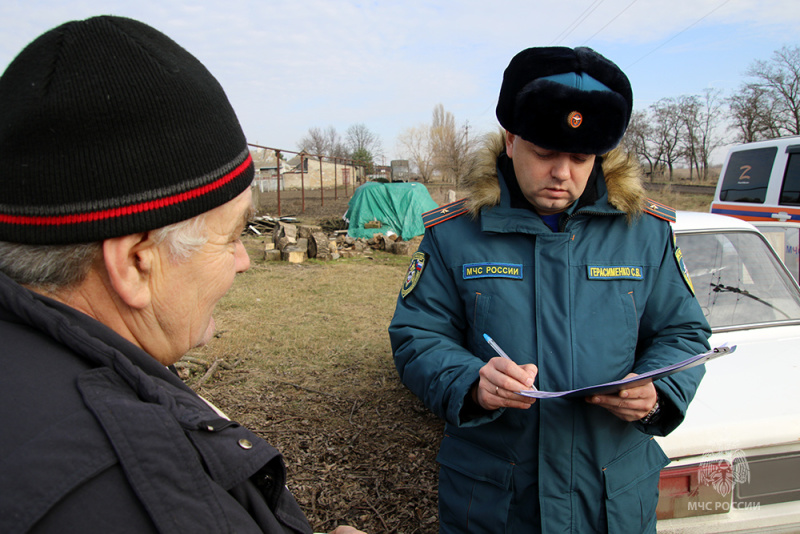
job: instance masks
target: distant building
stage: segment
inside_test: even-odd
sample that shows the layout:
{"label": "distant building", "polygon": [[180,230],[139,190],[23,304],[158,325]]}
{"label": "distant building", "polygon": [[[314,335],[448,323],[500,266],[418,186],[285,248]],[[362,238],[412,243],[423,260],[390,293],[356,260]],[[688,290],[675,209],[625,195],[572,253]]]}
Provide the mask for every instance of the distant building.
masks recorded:
{"label": "distant building", "polygon": [[[319,158],[303,156],[301,169],[301,158],[298,154],[286,161],[282,158],[280,162],[280,180],[281,190],[302,189],[319,189],[321,185],[326,188],[341,187],[355,187],[363,174],[362,170],[352,165],[326,159],[320,162]],[[251,150],[256,169],[254,184],[258,186],[261,192],[276,191],[278,184],[278,169],[273,150]]]}

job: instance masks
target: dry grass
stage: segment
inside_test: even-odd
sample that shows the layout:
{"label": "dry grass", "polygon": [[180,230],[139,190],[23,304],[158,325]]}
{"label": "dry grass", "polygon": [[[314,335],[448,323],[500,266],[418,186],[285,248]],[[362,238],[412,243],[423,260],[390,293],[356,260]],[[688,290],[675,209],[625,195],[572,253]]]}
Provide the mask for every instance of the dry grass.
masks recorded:
{"label": "dry grass", "polygon": [[377,369],[374,359],[366,359],[363,355],[379,356],[391,360],[387,330],[408,258],[375,252],[372,256],[331,262],[310,261],[303,264],[253,262],[251,270],[238,277],[235,285],[217,307],[217,327],[224,332],[219,340],[205,350],[221,350],[227,354],[257,356],[252,362],[261,371],[300,375],[299,380],[310,373],[323,375],[313,381],[318,384],[326,381],[326,371],[332,367],[367,366],[370,371]]}
{"label": "dry grass", "polygon": [[688,194],[676,192],[668,185],[660,189],[648,191],[648,197],[679,210],[703,212],[708,212],[714,195]]}

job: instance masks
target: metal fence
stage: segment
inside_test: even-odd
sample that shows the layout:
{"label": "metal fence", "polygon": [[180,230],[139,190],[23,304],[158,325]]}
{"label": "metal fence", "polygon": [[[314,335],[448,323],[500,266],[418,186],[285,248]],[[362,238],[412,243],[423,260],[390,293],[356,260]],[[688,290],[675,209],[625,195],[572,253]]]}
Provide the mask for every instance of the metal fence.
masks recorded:
{"label": "metal fence", "polygon": [[[288,190],[301,191],[301,211],[306,212],[306,194],[319,196],[320,205],[324,206],[326,191],[333,191],[334,199],[338,199],[340,188],[348,198],[359,184],[366,182],[366,165],[351,159],[327,156],[274,148],[249,143],[256,170],[255,184],[260,192],[275,192],[277,196],[277,215],[282,217],[282,193]],[[290,161],[284,159],[286,154],[294,154]]]}

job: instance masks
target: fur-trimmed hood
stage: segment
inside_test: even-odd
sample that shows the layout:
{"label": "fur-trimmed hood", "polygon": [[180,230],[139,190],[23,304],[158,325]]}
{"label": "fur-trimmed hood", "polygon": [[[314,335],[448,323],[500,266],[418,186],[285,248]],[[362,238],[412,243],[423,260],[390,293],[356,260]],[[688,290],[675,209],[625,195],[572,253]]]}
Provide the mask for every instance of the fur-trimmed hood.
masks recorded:
{"label": "fur-trimmed hood", "polygon": [[[630,221],[637,218],[642,212],[646,195],[640,176],[640,169],[634,158],[619,147],[601,156],[605,185],[608,192],[608,204],[624,213]],[[497,158],[505,149],[505,135],[502,131],[488,136],[485,146],[479,151],[472,169],[461,181],[461,187],[467,191],[467,206],[471,215],[476,218],[482,208],[495,206],[500,203],[501,193],[497,170]]]}

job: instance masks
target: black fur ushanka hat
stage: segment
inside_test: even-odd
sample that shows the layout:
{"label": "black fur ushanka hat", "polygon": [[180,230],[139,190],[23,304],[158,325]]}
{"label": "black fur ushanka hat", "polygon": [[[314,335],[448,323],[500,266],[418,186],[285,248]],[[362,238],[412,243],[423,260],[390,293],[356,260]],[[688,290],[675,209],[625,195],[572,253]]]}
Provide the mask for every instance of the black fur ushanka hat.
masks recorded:
{"label": "black fur ushanka hat", "polygon": [[542,47],[523,50],[513,57],[505,71],[496,111],[499,122],[508,131],[542,148],[564,152],[590,154],[604,154],[619,144],[629,123],[633,102],[632,90],[628,79],[618,66],[590,48]]}

